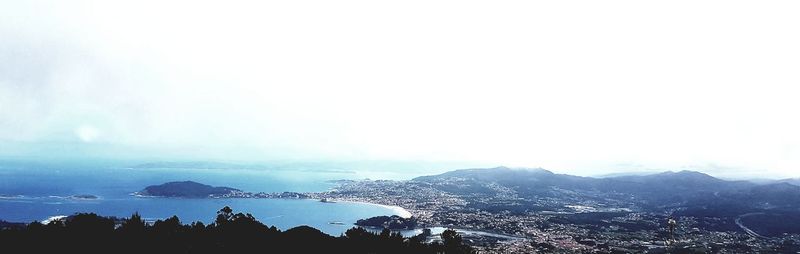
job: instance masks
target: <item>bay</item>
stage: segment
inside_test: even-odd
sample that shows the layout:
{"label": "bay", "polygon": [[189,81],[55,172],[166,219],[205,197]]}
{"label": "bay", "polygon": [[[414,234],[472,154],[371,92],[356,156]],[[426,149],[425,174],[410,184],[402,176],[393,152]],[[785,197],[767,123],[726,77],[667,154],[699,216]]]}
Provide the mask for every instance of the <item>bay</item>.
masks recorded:
{"label": "bay", "polygon": [[[336,237],[352,227],[356,220],[375,216],[398,214],[395,209],[376,205],[344,202],[340,203],[326,203],[315,200],[253,199],[194,199],[172,198],[141,198],[130,194],[147,186],[172,181],[190,180],[215,186],[229,186],[251,192],[314,192],[325,191],[335,186],[329,180],[358,178],[354,173],[333,171],[329,172],[311,171],[232,169],[187,169],[103,167],[79,165],[43,166],[17,165],[13,167],[5,165],[0,171],[0,220],[19,222],[41,221],[53,216],[68,215],[80,212],[90,212],[105,216],[129,217],[133,212],[138,212],[147,220],[163,219],[174,215],[179,217],[183,223],[201,221],[207,224],[213,221],[218,210],[228,205],[236,212],[250,213],[263,223],[283,230],[302,225],[311,226]],[[96,195],[99,199],[89,200],[69,198],[74,195]]]}

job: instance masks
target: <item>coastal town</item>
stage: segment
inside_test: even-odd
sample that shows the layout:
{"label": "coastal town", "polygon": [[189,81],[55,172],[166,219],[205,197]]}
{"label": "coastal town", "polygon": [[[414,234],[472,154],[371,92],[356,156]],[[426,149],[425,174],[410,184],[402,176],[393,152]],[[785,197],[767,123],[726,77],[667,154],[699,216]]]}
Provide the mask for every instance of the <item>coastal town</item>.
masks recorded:
{"label": "coastal town", "polygon": [[[311,199],[326,203],[347,202],[368,203],[392,208],[396,216],[388,217],[364,218],[355,224],[367,227],[381,227],[393,230],[419,230],[429,233],[431,228],[450,228],[461,232],[468,244],[483,253],[531,253],[535,252],[600,253],[625,253],[636,252],[659,253],[680,251],[689,253],[800,252],[800,235],[792,233],[764,236],[747,227],[745,220],[762,213],[745,214],[734,219],[725,215],[713,216],[694,216],[679,212],[676,208],[642,208],[648,203],[624,193],[593,191],[542,186],[535,188],[536,194],[522,192],[519,187],[507,183],[471,181],[465,176],[435,176],[402,181],[384,180],[336,180],[332,189],[322,192],[299,192],[253,193],[227,187],[214,187],[189,181],[168,183],[156,186],[150,186],[137,193],[159,196],[207,197],[216,199],[239,198],[291,199]],[[538,177],[539,181],[553,177],[565,177],[540,170],[516,172]],[[680,177],[701,176],[693,172],[684,172]],[[437,241],[437,235],[424,235],[429,241]],[[480,170],[477,174],[485,174],[493,170]]]}
{"label": "coastal town", "polygon": [[413,181],[363,180],[359,181],[339,181],[337,187],[327,192],[303,194],[309,198],[342,201],[364,202],[392,206],[398,206],[408,210],[417,219],[418,227],[445,227],[466,230],[477,230],[510,236],[514,238],[475,236],[464,236],[482,253],[580,252],[613,253],[645,252],[660,253],[678,250],[693,253],[713,252],[718,253],[765,252],[797,250],[800,245],[800,235],[787,235],[771,238],[758,238],[741,231],[712,231],[701,229],[696,219],[691,217],[677,217],[677,226],[671,236],[667,226],[668,215],[664,213],[638,212],[636,207],[617,207],[626,204],[590,201],[575,203],[569,199],[549,198],[535,201],[539,207],[547,207],[549,211],[525,211],[521,212],[499,211],[488,211],[470,205],[490,202],[497,205],[527,202],[512,191],[497,185],[493,186],[497,191],[497,195],[458,195],[440,190],[428,183]]}

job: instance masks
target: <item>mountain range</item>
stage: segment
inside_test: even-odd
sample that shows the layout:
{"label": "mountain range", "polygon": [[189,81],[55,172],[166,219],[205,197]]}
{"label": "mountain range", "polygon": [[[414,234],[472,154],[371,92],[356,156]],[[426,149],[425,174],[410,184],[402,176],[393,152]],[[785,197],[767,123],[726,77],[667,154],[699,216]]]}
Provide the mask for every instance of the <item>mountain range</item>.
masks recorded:
{"label": "mountain range", "polygon": [[455,194],[474,194],[493,195],[500,189],[512,192],[522,198],[553,198],[583,200],[628,200],[644,209],[661,211],[667,209],[672,209],[682,212],[706,210],[722,207],[737,207],[735,211],[729,212],[741,214],[745,211],[760,211],[766,209],[792,209],[800,207],[800,186],[792,184],[798,182],[782,181],[760,184],[747,181],[732,181],[720,179],[697,171],[665,172],[647,175],[632,175],[600,178],[586,177],[555,173],[541,168],[518,168],[499,167],[487,169],[465,169],[452,171],[437,175],[413,178],[413,181],[431,184],[435,188]]}

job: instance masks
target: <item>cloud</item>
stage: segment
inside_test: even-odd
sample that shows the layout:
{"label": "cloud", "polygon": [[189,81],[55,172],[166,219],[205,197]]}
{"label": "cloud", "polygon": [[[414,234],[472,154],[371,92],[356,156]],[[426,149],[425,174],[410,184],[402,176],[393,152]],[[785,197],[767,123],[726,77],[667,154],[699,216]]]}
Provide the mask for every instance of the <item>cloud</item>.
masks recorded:
{"label": "cloud", "polygon": [[[800,38],[792,24],[799,23],[796,2],[753,3],[732,1],[646,3],[636,1],[563,3],[448,1],[405,1],[401,5],[368,1],[317,1],[312,4],[236,1],[222,5],[200,1],[133,2],[115,1],[44,2],[3,3],[0,13],[1,50],[0,77],[0,140],[35,143],[79,141],[115,145],[146,152],[257,160],[274,158],[331,159],[469,160],[526,166],[538,166],[589,174],[599,170],[614,171],[614,165],[628,163],[650,168],[675,168],[690,165],[720,165],[744,170],[767,169],[774,174],[791,174],[798,166],[798,119],[794,116],[798,63]],[[96,131],[80,130],[85,125]]]}

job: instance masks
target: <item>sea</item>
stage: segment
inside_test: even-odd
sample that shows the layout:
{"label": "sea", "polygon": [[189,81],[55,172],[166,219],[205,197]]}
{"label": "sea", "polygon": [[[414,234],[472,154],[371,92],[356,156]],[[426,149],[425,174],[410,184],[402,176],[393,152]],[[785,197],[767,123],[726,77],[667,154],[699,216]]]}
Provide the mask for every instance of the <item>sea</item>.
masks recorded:
{"label": "sea", "polygon": [[[264,224],[284,230],[303,225],[310,226],[337,237],[353,226],[356,220],[381,215],[402,215],[402,209],[370,204],[343,202],[330,203],[304,199],[202,199],[139,197],[131,194],[150,185],[156,185],[172,181],[193,181],[214,186],[227,186],[250,192],[317,192],[329,190],[337,185],[331,180],[362,179],[364,175],[351,171],[327,170],[323,167],[296,169],[288,168],[272,169],[254,168],[238,169],[234,167],[221,168],[182,168],[136,167],[98,163],[27,163],[5,162],[0,164],[0,220],[15,222],[43,221],[59,216],[66,216],[78,213],[94,213],[105,216],[128,217],[136,211],[146,220],[152,221],[177,215],[183,223],[201,221],[207,224],[213,222],[217,212],[224,206],[230,206],[235,212],[250,213]],[[73,195],[95,195],[98,199],[77,199]]]}

